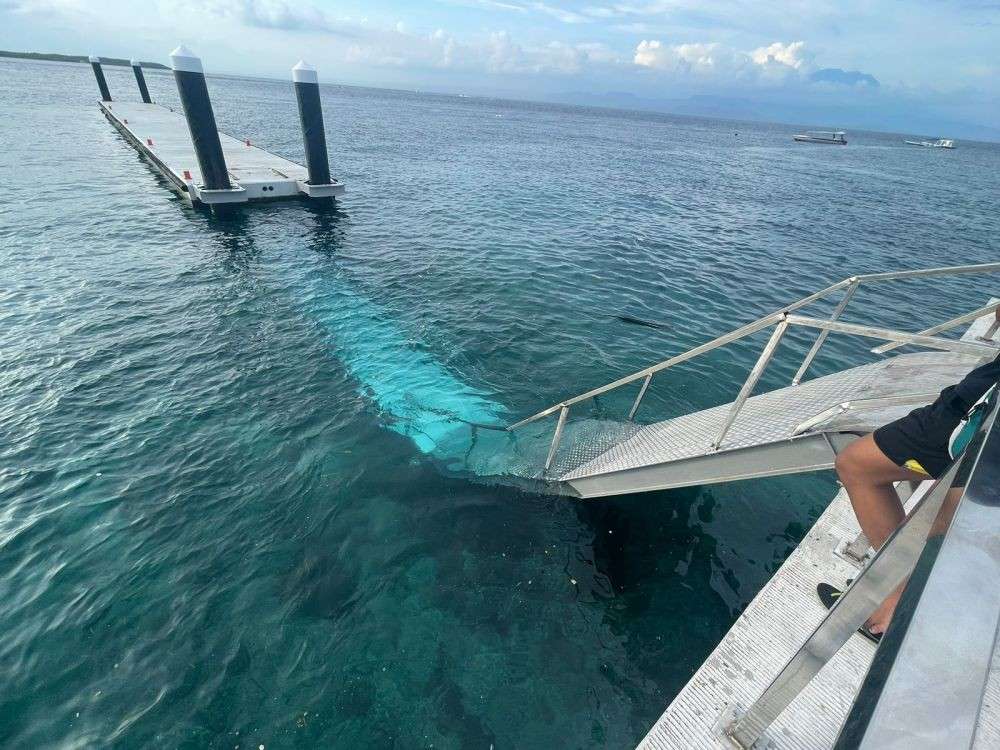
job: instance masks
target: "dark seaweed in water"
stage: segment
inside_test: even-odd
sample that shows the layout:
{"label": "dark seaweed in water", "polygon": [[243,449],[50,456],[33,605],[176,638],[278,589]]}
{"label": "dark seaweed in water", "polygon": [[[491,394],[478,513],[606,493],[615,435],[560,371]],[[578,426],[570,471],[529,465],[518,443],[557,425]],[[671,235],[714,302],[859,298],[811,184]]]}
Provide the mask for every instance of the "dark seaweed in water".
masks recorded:
{"label": "dark seaweed in water", "polygon": [[649,321],[629,315],[616,315],[615,318],[623,322],[635,325],[657,329],[669,329],[671,326],[667,323]]}

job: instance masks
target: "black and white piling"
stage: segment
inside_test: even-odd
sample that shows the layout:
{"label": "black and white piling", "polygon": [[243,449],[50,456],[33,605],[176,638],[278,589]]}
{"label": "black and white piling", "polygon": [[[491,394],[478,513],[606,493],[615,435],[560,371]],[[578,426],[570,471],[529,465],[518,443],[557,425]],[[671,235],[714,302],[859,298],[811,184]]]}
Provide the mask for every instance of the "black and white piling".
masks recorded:
{"label": "black and white piling", "polygon": [[143,102],[148,104],[152,103],[141,66],[141,63],[137,60],[133,59],[131,62],[131,66],[135,76],[140,93]]}
{"label": "black and white piling", "polygon": [[305,148],[305,153],[310,185],[329,185],[331,181],[324,122],[320,98],[317,72],[314,67],[301,60],[292,68],[292,75],[298,106]]}
{"label": "black and white piling", "polygon": [[95,75],[102,99],[102,101],[108,102],[112,101],[108,86],[105,78],[99,57],[90,55],[89,60]]}
{"label": "black and white piling", "polygon": [[230,190],[231,185],[215,119],[207,88],[201,60],[181,44],[170,54],[171,63],[201,173],[204,188],[211,190]]}

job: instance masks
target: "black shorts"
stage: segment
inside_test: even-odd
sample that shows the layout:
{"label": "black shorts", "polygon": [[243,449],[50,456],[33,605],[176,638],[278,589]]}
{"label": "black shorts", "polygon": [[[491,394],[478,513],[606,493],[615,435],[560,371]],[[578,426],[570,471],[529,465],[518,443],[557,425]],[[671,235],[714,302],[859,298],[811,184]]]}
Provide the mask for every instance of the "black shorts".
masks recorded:
{"label": "black shorts", "polygon": [[935,402],[912,411],[907,415],[876,430],[873,434],[873,439],[880,450],[897,465],[919,471],[921,467],[931,477],[938,478],[945,472],[952,460],[949,451],[949,442],[952,434],[966,414],[967,409],[949,394],[943,393]]}

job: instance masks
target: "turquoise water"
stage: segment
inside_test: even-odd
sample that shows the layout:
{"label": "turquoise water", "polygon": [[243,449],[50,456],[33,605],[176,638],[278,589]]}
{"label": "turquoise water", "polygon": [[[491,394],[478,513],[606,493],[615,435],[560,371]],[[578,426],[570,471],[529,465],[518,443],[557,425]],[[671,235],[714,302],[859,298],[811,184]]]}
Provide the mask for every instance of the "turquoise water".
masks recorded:
{"label": "turquoise water", "polygon": [[[350,192],[333,212],[293,202],[255,208],[222,221],[184,207],[98,114],[89,67],[0,61],[0,175],[0,681],[0,744],[12,747],[621,747],[635,744],[822,509],[836,488],[832,476],[774,479],[585,503],[527,492],[491,478],[507,458],[464,421],[508,421],[710,338],[850,273],[996,259],[999,146],[965,143],[951,153],[903,147],[900,136],[852,132],[847,148],[794,146],[795,128],[337,87],[323,88],[333,167]],[[216,78],[209,81],[222,128],[301,161],[293,94],[284,83]],[[642,416],[650,420],[731,399],[764,341],[757,337],[655,380]],[[915,329],[965,310],[998,289],[980,279],[913,283],[861,292],[854,315]],[[834,337],[815,366],[818,373],[865,356],[862,344]],[[579,416],[614,416],[632,400],[627,392],[603,399]],[[129,70],[106,69],[112,93],[137,99]],[[765,388],[788,382],[798,362],[788,355],[764,379]],[[154,99],[177,102],[170,77],[149,72]],[[619,314],[665,323],[658,329],[625,324]],[[788,349],[802,356],[810,340],[793,336]]]}

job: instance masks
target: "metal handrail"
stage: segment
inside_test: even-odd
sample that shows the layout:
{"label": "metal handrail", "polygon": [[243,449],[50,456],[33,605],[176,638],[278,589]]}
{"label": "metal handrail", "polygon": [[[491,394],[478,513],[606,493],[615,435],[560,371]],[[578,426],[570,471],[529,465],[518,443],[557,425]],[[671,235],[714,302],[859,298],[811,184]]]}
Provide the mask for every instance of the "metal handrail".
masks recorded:
{"label": "metal handrail", "polygon": [[774,313],[692,349],[684,353],[605,385],[558,403],[540,412],[511,425],[507,429],[511,431],[552,414],[564,407],[572,405],[626,385],[646,376],[651,375],[747,336],[775,324],[783,316],[783,312]]}
{"label": "metal handrail", "polygon": [[[945,322],[919,332],[922,335],[934,335],[946,331],[1000,309],[1000,302],[994,302],[962,315],[951,319]],[[883,354],[903,345],[898,343],[891,343],[872,348],[871,352],[877,354]],[[992,337],[988,335],[987,340]]]}
{"label": "metal handrail", "polygon": [[[955,479],[962,467],[975,467],[982,451],[982,445],[953,461],[940,479],[934,481],[912,510],[838,599],[817,627],[756,700],[723,730],[741,748],[752,748],[778,716],[842,647],[867,618],[909,575],[920,556],[951,490],[959,491]],[[979,435],[990,435],[997,417],[997,409],[994,405],[979,429]],[[983,534],[977,525],[972,531],[978,540]],[[940,729],[940,720],[934,716],[935,729]],[[952,530],[945,530],[946,538]]]}
{"label": "metal handrail", "polygon": [[724,345],[753,334],[773,324],[790,311],[801,308],[849,285],[851,279],[846,279],[799,300],[783,308],[676,356],[630,374],[612,382],[553,405],[535,414],[510,425],[506,428],[511,431],[557,412],[564,406],[569,406],[618,388],[693,358]]}
{"label": "metal handrail", "polygon": [[948,339],[925,335],[902,332],[889,329],[793,315],[788,315],[787,319],[790,324],[844,333],[902,344],[911,344],[933,349],[977,356],[996,354],[998,348],[992,344]]}
{"label": "metal handrail", "polygon": [[889,628],[858,691],[849,715],[845,720],[834,748],[961,748],[984,747],[992,744],[987,738],[996,715],[988,684],[997,649],[996,635],[1000,621],[1000,591],[982,582],[995,581],[1000,573],[1000,431],[996,428],[976,438],[982,445],[969,474],[962,499],[935,521],[934,543],[929,540],[908,581]]}
{"label": "metal handrail", "polygon": [[[917,334],[876,327],[842,323],[838,320],[862,283],[869,282],[934,276],[1000,272],[1000,262],[851,276],[792,303],[781,309],[678,355],[556,404],[506,427],[509,432],[558,412],[559,418],[544,467],[547,472],[555,458],[570,408],[576,404],[640,380],[642,384],[626,419],[633,420],[648,389],[654,374],[775,325],[777,328],[744,384],[719,435],[710,447],[717,450],[770,361],[788,325],[796,325],[820,329],[820,333],[793,379],[793,384],[798,385],[831,331],[845,333],[887,341],[887,345],[872,351],[910,344],[932,349],[979,355],[995,351],[995,347],[988,343],[981,344],[943,339],[932,335],[977,317],[976,313],[1000,308],[1000,303],[989,305]],[[842,289],[847,290],[828,320],[823,320],[790,313]]]}
{"label": "metal handrail", "polygon": [[[832,315],[830,320],[836,320],[846,307],[860,284],[866,282],[907,279],[912,278],[922,278],[945,275],[959,275],[973,273],[987,273],[1000,271],[1000,263],[991,263],[959,266],[940,267],[936,268],[862,275],[853,277],[854,285],[846,292],[844,297]],[[827,338],[828,332],[822,331],[791,382],[794,385],[798,385]],[[948,329],[943,328],[938,331],[926,331],[922,333],[932,333]],[[953,323],[959,325],[962,321]]]}
{"label": "metal handrail", "polygon": [[936,276],[995,272],[1000,271],[1000,263],[986,263],[984,264],[973,264],[922,269],[861,275],[857,276],[862,282],[867,281],[900,280],[899,279]]}

